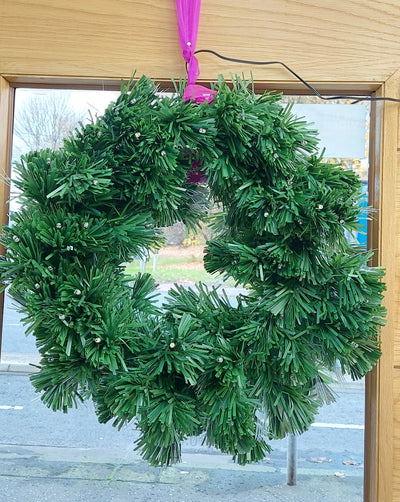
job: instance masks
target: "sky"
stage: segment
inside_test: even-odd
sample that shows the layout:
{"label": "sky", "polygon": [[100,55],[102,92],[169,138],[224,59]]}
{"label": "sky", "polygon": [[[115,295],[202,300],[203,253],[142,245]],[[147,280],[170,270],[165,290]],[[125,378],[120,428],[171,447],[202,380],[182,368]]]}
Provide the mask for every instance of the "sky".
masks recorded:
{"label": "sky", "polygon": [[[369,108],[366,104],[353,105],[324,103],[325,104],[293,104],[293,112],[300,117],[303,117],[319,131],[320,148],[325,148],[325,158],[359,158],[363,159],[366,155],[366,137]],[[101,116],[109,103],[117,99],[120,91],[66,90],[71,106],[88,117],[90,112],[93,117]],[[18,88],[16,94],[16,100],[15,105],[16,109],[23,106],[25,102],[33,96],[43,96],[53,91],[42,89],[28,89]]]}
{"label": "sky", "polygon": [[[65,93],[70,96],[70,105],[77,110],[86,111],[90,110],[93,115],[102,115],[105,109],[110,102],[116,100],[119,95],[119,91],[84,90],[64,90]],[[51,89],[30,89],[18,88],[16,92],[15,108],[23,106],[24,102],[34,96],[44,96],[54,91]]]}
{"label": "sky", "polygon": [[[312,129],[317,129],[319,133],[320,147],[325,149],[324,157],[340,159],[361,159],[363,165],[368,166],[366,142],[369,117],[369,107],[365,104],[350,105],[346,104],[334,104],[329,102],[322,104],[293,104],[293,112],[300,117],[304,117],[310,124]],[[71,106],[89,119],[90,114],[95,118],[102,115],[109,103],[117,99],[120,91],[84,90],[65,90]],[[34,96],[44,96],[54,90],[48,89],[30,89],[18,88],[16,91],[15,110],[21,107]],[[13,161],[17,160],[23,151],[17,137],[14,137]]]}

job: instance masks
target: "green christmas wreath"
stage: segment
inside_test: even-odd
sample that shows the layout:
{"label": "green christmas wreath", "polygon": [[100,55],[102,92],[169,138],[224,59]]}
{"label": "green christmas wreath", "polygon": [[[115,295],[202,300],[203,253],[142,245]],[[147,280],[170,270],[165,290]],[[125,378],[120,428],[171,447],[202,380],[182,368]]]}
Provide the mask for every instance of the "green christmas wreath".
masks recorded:
{"label": "green christmas wreath", "polygon": [[[323,162],[317,151],[316,134],[279,102],[281,96],[270,93],[256,95],[249,84],[236,78],[229,86],[221,77],[213,104],[185,103],[180,96],[166,97],[158,94],[154,83],[144,76],[134,85],[132,81],[98,121],[83,126],[65,141],[62,150],[31,152],[18,162],[16,183],[21,191],[21,209],[3,230],[2,241],[8,250],[0,265],[1,279],[19,305],[29,331],[35,335],[41,357],[40,370],[30,378],[45,404],[52,409],[65,411],[85,399],[92,398],[101,423],[111,420],[117,427],[135,420],[141,435],[136,445],[152,465],[166,465],[180,460],[180,442],[189,436],[204,434],[206,443],[232,455],[240,464],[261,460],[269,450],[268,440],[307,430],[322,402],[330,399],[327,373],[338,365],[357,380],[369,371],[380,356],[377,334],[384,317],[382,270],[364,266],[371,254],[348,242],[344,232],[357,229],[362,185],[354,173]],[[206,271],[231,277],[248,291],[238,296],[235,307],[219,290],[201,284],[193,288],[174,287],[162,308],[156,306],[156,285],[149,274],[126,277],[123,264],[162,245],[161,227],[180,221],[194,229],[207,214],[209,199],[220,206],[221,212],[213,216],[217,237],[208,242],[204,257]],[[206,172],[207,186],[194,182],[193,170]]]}

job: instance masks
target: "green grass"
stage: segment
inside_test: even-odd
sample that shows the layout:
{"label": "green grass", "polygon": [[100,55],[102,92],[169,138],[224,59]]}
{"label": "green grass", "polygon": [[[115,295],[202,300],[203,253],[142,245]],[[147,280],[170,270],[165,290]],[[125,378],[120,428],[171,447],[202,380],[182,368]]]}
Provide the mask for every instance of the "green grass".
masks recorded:
{"label": "green grass", "polygon": [[[176,256],[160,255],[156,257],[156,266],[154,270],[154,255],[150,259],[146,264],[145,271],[153,275],[154,279],[158,282],[178,282],[182,281],[187,282],[201,282],[210,284],[221,283],[223,278],[219,275],[211,275],[205,271],[202,260],[193,255]],[[140,261],[136,260],[126,266],[126,274],[133,275],[144,270],[140,266]],[[227,285],[234,285],[234,280],[223,282]]]}

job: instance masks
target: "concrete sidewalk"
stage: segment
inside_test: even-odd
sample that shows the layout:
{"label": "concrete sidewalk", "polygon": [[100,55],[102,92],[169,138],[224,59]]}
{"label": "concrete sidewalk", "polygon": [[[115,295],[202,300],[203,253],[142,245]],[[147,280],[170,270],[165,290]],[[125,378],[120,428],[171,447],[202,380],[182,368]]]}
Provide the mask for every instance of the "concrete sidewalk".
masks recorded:
{"label": "concrete sidewalk", "polygon": [[299,469],[297,486],[290,487],[285,484],[285,473],[263,463],[241,467],[234,464],[225,456],[219,455],[183,453],[183,464],[166,468],[151,468],[133,452],[109,449],[58,448],[54,447],[4,445],[0,446],[0,471],[2,500],[9,502],[43,502],[47,501],[62,502],[128,502],[223,502],[276,502],[280,501],[295,502],[362,502],[362,471],[352,476],[338,477],[330,469]]}

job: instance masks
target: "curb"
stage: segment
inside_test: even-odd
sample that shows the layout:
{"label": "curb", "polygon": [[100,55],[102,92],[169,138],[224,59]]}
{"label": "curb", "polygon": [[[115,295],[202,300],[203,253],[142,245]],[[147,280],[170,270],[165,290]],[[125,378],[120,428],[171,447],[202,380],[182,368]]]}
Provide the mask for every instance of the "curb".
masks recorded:
{"label": "curb", "polygon": [[38,369],[33,363],[29,363],[9,362],[5,361],[0,363],[0,373],[35,373],[39,371],[39,367]]}
{"label": "curb", "polygon": [[40,355],[37,353],[11,353],[4,352],[0,360],[0,373],[34,373],[39,371],[39,367],[38,369],[37,366],[40,362]]}
{"label": "curb", "polygon": [[[0,360],[0,373],[27,373],[29,374],[38,372],[39,370],[38,366],[40,362],[40,356],[36,354],[32,354],[32,355],[14,359],[7,360]],[[331,389],[337,392],[340,392],[348,390],[364,390],[365,386],[365,379],[363,378],[357,381],[353,381],[349,376],[342,376],[337,383],[330,384]]]}

